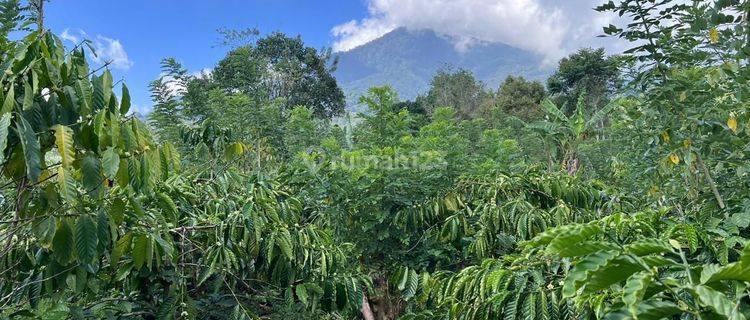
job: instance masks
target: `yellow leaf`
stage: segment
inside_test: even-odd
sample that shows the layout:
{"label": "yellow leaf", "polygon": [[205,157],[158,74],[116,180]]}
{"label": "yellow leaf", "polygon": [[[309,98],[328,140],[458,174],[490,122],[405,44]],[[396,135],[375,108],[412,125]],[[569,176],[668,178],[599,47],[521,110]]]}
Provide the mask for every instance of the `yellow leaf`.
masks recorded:
{"label": "yellow leaf", "polygon": [[682,246],[680,242],[676,240],[672,239],[669,239],[669,241],[670,245],[676,249],[680,250]]}
{"label": "yellow leaf", "polygon": [[735,117],[731,116],[727,121],[727,125],[732,132],[735,133],[737,132],[738,124],[738,123]]}
{"label": "yellow leaf", "polygon": [[686,148],[690,148],[692,144],[692,141],[689,139],[684,139],[683,142],[684,147]]}
{"label": "yellow leaf", "polygon": [[648,194],[652,196],[656,196],[659,192],[659,188],[656,186],[651,186],[648,192]]}
{"label": "yellow leaf", "polygon": [[718,43],[719,41],[719,33],[717,29],[715,28],[711,28],[709,32],[709,38],[711,43],[714,44]]}
{"label": "yellow leaf", "polygon": [[56,146],[61,157],[63,167],[69,167],[75,158],[75,151],[73,145],[73,131],[69,127],[62,125],[55,125],[55,136]]}
{"label": "yellow leaf", "polygon": [[664,143],[669,143],[671,139],[667,131],[665,131],[661,133],[661,137]]}
{"label": "yellow leaf", "polygon": [[679,164],[680,160],[680,157],[676,154],[672,153],[674,154],[670,154],[669,159],[674,165]]}
{"label": "yellow leaf", "polygon": [[683,92],[680,92],[679,97],[679,102],[684,102],[687,98],[687,93],[685,91],[681,91]]}

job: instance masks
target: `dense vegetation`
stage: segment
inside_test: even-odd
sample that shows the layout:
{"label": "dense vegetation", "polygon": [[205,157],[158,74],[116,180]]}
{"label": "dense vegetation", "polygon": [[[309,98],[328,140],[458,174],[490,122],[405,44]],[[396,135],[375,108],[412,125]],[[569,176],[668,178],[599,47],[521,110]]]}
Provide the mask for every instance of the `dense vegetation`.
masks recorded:
{"label": "dense vegetation", "polygon": [[583,49],[564,59],[546,85],[511,76],[497,90],[489,89],[466,70],[445,70],[436,75],[427,94],[412,101],[400,101],[392,88],[374,87],[359,101],[368,111],[358,115],[345,114],[343,94],[332,76],[336,58],[277,32],[263,37],[251,30],[227,32],[230,50],[211,72],[193,76],[173,58],[163,60],[163,76],[150,84],[155,106],[145,123],[130,112],[130,95],[125,84],[116,84],[106,67],[91,69],[86,61],[91,52],[86,40],[67,50],[58,37],[43,27],[43,1],[0,1],[0,84],[0,197],[0,317],[28,319],[540,319],[744,319],[750,316],[750,184],[748,96],[750,92],[750,2],[742,0],[694,1],[610,1],[596,10],[618,13],[630,22],[603,28],[606,34],[628,40],[633,46],[620,56],[608,57],[603,50]]}

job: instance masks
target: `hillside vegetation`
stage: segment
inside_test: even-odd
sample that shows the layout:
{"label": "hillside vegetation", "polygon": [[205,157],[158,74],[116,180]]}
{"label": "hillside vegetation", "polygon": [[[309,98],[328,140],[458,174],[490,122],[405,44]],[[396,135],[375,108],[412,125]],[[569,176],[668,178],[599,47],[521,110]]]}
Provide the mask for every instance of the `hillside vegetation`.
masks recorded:
{"label": "hillside vegetation", "polygon": [[389,86],[371,88],[359,100],[368,110],[355,118],[345,113],[344,95],[332,74],[333,55],[306,46],[301,38],[276,33],[260,36],[251,31],[226,32],[229,41],[252,36],[231,49],[209,74],[191,75],[174,57],[163,60],[162,76],[150,84],[155,107],[144,122],[133,115],[127,85],[114,82],[107,66],[89,67],[91,52],[87,40],[68,48],[43,24],[44,1],[0,1],[0,285],[0,319],[288,319],[745,319],[750,317],[750,116],[748,112],[750,89],[750,4],[747,0],[685,1],[612,0],[596,9],[621,15],[631,23],[606,26],[603,32],[631,44],[621,56],[607,56],[603,50],[584,48],[563,59],[545,84],[514,76],[491,89],[466,69],[438,71],[424,95],[403,102]]}

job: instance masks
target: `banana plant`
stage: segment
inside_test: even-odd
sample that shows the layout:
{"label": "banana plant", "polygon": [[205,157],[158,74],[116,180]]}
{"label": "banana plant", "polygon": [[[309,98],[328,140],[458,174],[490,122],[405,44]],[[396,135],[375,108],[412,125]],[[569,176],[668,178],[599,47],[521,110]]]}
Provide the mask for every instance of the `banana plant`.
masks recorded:
{"label": "banana plant", "polygon": [[548,155],[548,166],[551,171],[559,164],[571,175],[575,175],[581,167],[579,152],[579,145],[591,136],[605,118],[619,105],[616,99],[587,117],[585,111],[585,92],[578,97],[576,109],[572,115],[568,116],[556,105],[549,99],[543,100],[541,107],[547,115],[547,119],[526,123],[526,127],[536,133],[545,145]]}

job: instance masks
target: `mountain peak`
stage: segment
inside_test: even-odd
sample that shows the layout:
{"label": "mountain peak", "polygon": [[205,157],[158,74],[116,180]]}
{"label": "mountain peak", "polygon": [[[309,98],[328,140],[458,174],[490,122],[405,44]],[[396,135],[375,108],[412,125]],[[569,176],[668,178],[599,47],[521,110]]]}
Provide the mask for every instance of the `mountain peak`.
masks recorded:
{"label": "mountain peak", "polygon": [[496,89],[507,75],[520,75],[527,78],[540,80],[545,78],[551,72],[542,65],[542,56],[501,43],[484,42],[474,39],[462,39],[452,36],[439,34],[429,29],[410,29],[401,26],[376,39],[348,51],[338,53],[339,57],[339,64],[335,75],[346,94],[350,105],[370,88],[374,86],[389,85],[397,91],[402,99],[412,99],[428,90],[431,79],[439,70],[448,66],[471,71],[490,88]]}

